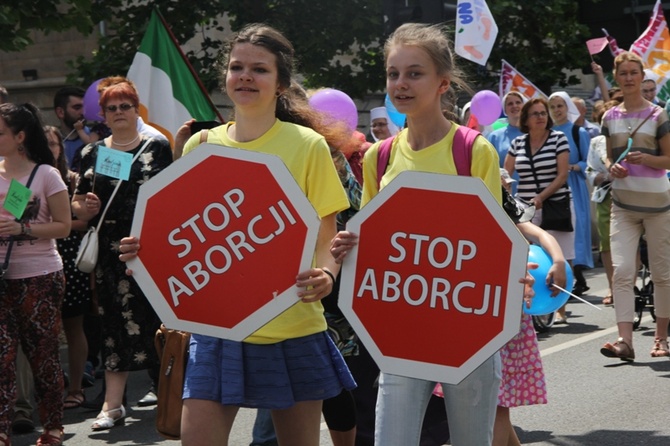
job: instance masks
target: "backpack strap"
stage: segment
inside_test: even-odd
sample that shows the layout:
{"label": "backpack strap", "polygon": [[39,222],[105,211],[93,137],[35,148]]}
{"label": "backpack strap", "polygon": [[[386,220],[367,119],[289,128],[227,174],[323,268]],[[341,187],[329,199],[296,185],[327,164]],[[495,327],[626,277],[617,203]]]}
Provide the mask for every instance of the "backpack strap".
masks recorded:
{"label": "backpack strap", "polygon": [[465,176],[471,176],[471,172],[472,150],[475,140],[481,133],[466,126],[460,126],[456,129],[452,149],[453,155],[458,175]]}
{"label": "backpack strap", "polygon": [[395,139],[395,135],[390,137],[383,140],[380,146],[378,151],[377,168],[377,186],[379,191],[382,177],[386,171],[390,158],[392,147],[393,140]]}
{"label": "backpack strap", "polygon": [[[471,170],[472,150],[475,140],[481,133],[466,126],[458,126],[455,133],[452,148],[453,156],[458,175],[465,176],[471,176]],[[394,136],[386,139],[382,142],[378,151],[377,168],[377,185],[379,190],[382,177],[386,171],[390,158]]]}
{"label": "backpack strap", "polygon": [[579,132],[580,126],[577,125],[573,123],[572,126],[572,136],[573,140],[575,143],[578,150],[579,160],[581,161],[580,137]]}

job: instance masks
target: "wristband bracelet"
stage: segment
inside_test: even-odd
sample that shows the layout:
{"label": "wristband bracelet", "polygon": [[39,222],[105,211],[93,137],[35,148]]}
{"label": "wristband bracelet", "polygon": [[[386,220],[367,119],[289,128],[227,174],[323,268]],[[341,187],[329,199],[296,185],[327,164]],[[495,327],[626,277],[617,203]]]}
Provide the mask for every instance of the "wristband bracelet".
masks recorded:
{"label": "wristband bracelet", "polygon": [[318,268],[320,269],[325,273],[331,278],[333,286],[335,283],[335,277],[332,272],[324,268]]}

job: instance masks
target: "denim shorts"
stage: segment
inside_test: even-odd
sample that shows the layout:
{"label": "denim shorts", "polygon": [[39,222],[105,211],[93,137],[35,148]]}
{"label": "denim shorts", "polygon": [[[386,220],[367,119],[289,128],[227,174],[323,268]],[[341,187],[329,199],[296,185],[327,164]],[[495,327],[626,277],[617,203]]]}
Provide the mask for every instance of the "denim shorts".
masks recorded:
{"label": "denim shorts", "polygon": [[299,401],[322,400],[336,396],[344,389],[352,390],[356,385],[341,355],[326,331],[307,336],[287,340],[273,344],[253,344],[220,339],[202,335],[192,335],[185,380],[183,398],[199,399],[217,401],[224,405],[254,408],[281,409],[289,408]]}

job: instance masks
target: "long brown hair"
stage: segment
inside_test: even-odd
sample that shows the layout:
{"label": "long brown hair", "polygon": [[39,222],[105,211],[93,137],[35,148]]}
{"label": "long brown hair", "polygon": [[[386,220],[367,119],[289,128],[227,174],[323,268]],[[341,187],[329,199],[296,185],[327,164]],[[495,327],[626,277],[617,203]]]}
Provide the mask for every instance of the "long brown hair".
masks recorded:
{"label": "long brown hair", "polygon": [[46,135],[50,134],[55,137],[58,142],[59,146],[59,151],[58,155],[55,160],[55,166],[59,171],[64,182],[68,185],[69,179],[69,170],[66,159],[65,154],[63,139],[59,129],[54,126],[47,125],[43,127],[44,132]]}
{"label": "long brown hair", "polygon": [[293,46],[281,32],[265,24],[251,24],[246,26],[229,41],[224,50],[222,58],[220,80],[224,93],[225,91],[225,83],[231,52],[236,44],[247,43],[263,47],[275,56],[279,84],[281,91],[277,100],[275,115],[279,120],[304,126],[312,129],[323,136],[331,147],[340,147],[348,144],[353,136],[351,130],[347,129],[346,124],[329,124],[324,115],[311,107],[308,102],[304,90],[293,79],[293,75],[295,63],[295,54]]}
{"label": "long brown hair", "polygon": [[47,164],[53,166],[55,165],[55,160],[49,147],[47,138],[43,130],[44,125],[40,111],[36,106],[30,103],[26,103],[18,105],[11,103],[0,104],[0,116],[11,131],[14,136],[23,130],[25,137],[23,143],[26,155],[29,159],[37,164]]}

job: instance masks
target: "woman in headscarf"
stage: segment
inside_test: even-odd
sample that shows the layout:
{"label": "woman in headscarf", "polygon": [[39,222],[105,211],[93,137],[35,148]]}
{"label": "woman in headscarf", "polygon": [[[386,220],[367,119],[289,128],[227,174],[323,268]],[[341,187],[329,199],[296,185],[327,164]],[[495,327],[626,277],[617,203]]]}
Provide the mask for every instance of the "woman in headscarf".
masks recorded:
{"label": "woman in headscarf", "polygon": [[395,123],[391,120],[385,106],[370,109],[371,133],[375,142],[397,134],[399,130]]}
{"label": "woman in headscarf", "polygon": [[[585,174],[590,143],[590,137],[585,129],[578,127],[573,129],[575,120],[579,118],[579,112],[567,93],[560,91],[552,94],[549,98],[550,113],[554,123],[553,129],[565,133],[570,147],[568,184],[572,193],[576,219],[575,234],[575,257],[573,263],[574,277],[575,275],[574,294],[580,295],[589,289],[583,274],[583,269],[593,268],[593,263],[591,239],[590,196],[586,182]],[[566,323],[565,307],[559,309],[555,323]]]}
{"label": "woman in headscarf", "polygon": [[[500,167],[504,167],[504,161],[513,140],[523,134],[520,128],[520,122],[521,110],[523,106],[528,100],[524,95],[517,91],[509,91],[503,98],[502,103],[504,112],[507,117],[508,126],[495,130],[487,135],[487,139],[491,142],[496,149],[499,155]],[[516,182],[512,182],[512,194],[516,195]],[[516,171],[511,179],[518,181],[519,177]]]}

